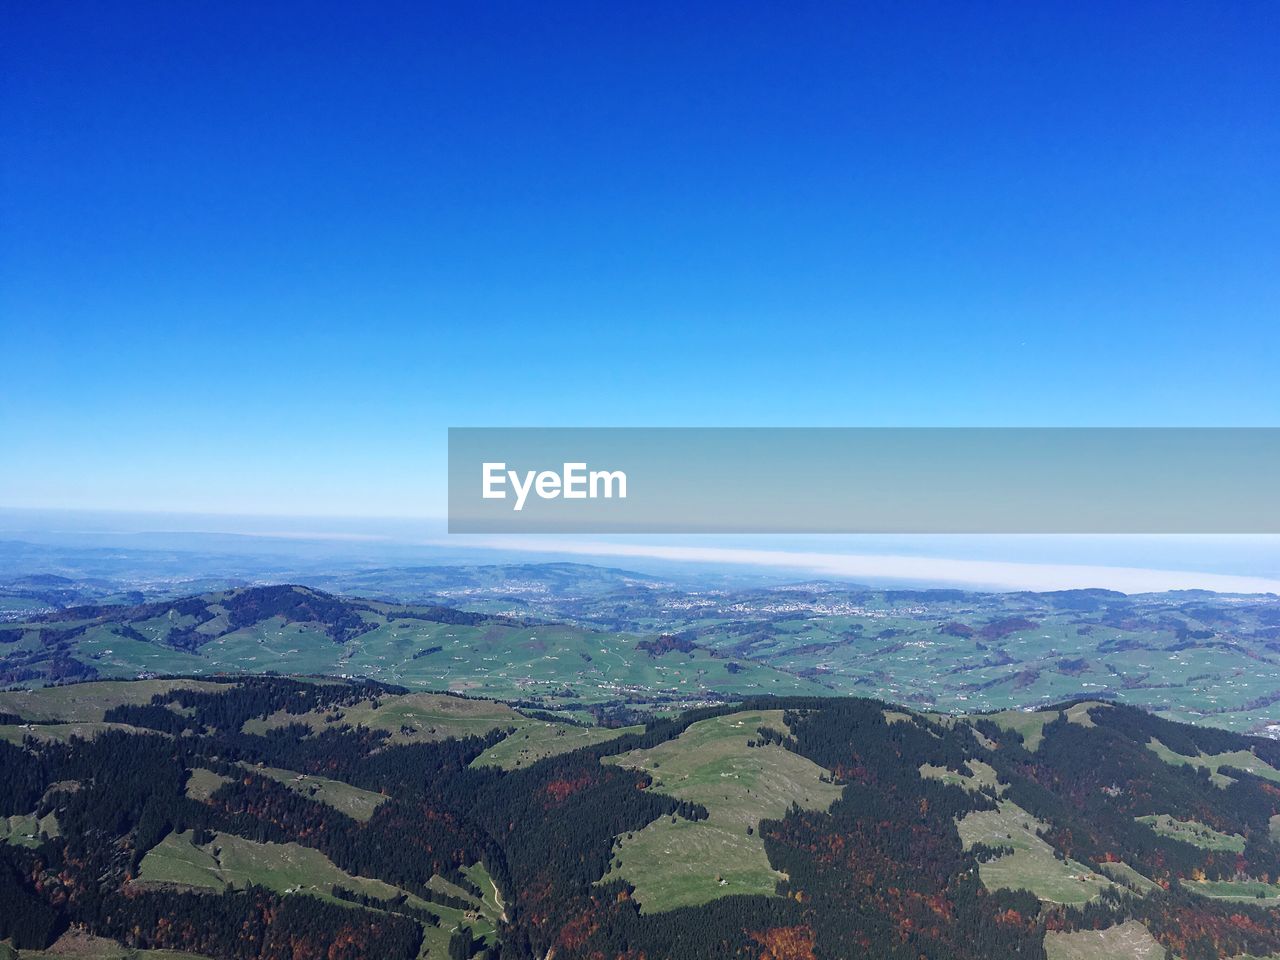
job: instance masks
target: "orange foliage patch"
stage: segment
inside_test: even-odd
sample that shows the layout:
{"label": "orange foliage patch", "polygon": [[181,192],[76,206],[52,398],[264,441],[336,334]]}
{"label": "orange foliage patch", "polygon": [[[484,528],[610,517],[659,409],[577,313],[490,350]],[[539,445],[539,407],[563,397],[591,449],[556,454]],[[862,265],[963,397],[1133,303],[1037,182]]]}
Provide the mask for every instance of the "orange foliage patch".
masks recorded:
{"label": "orange foliage patch", "polygon": [[548,797],[557,802],[562,802],[574,793],[578,792],[590,784],[590,779],[585,773],[573,779],[564,779],[552,780],[545,785],[543,791]]}
{"label": "orange foliage patch", "polygon": [[815,941],[814,931],[806,925],[801,926],[781,927],[751,933],[751,937],[764,948],[759,960],[816,960],[814,951]]}

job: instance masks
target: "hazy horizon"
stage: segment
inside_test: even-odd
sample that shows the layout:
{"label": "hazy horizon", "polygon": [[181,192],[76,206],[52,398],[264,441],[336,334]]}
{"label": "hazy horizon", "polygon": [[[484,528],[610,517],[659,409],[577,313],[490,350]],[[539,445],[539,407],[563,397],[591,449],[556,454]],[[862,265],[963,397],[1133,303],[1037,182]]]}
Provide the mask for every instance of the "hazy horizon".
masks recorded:
{"label": "hazy horizon", "polygon": [[332,518],[82,511],[31,511],[0,507],[0,539],[86,548],[124,546],[136,549],[186,549],[331,556],[335,561],[385,562],[389,567],[417,562],[456,563],[570,560],[625,567],[755,571],[783,578],[821,577],[879,584],[956,586],[988,590],[1114,589],[1129,593],[1184,589],[1280,594],[1280,536],[891,536],[553,536],[446,536],[444,519]]}

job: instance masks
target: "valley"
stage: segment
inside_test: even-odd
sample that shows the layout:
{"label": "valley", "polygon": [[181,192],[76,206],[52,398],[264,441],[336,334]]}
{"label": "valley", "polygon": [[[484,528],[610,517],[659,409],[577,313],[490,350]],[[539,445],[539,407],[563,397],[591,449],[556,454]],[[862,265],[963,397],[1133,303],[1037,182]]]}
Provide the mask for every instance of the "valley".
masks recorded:
{"label": "valley", "polygon": [[[578,711],[678,709],[752,695],[862,695],[941,713],[1031,709],[1081,695],[1139,705],[1164,717],[1262,735],[1280,734],[1280,598],[1188,592],[1131,596],[1103,590],[1007,594],[936,590],[873,590],[825,581],[746,590],[696,586],[575,563],[523,566],[411,568],[312,578],[314,583],[345,591],[333,594],[315,585],[241,587],[170,599],[53,607],[26,621],[13,611],[0,624],[0,684],[12,686],[52,681],[248,672],[347,677]],[[76,590],[65,586],[45,600],[74,598]],[[31,591],[13,583],[0,590]]]}

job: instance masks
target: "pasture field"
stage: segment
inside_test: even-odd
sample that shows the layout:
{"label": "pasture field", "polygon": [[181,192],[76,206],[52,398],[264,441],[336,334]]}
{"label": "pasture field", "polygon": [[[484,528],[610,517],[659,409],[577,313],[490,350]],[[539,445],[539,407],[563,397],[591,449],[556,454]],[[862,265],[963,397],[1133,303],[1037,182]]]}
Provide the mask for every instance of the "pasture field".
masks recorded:
{"label": "pasture field", "polygon": [[1124,862],[1107,862],[1099,865],[1101,870],[1110,878],[1140,894],[1146,894],[1158,888],[1157,884]]}
{"label": "pasture field", "polygon": [[430,887],[471,902],[474,906],[463,909],[426,901],[383,881],[348,874],[315,849],[295,844],[260,843],[220,832],[209,843],[195,847],[190,831],[170,834],[144,856],[136,883],[144,887],[150,884],[219,891],[228,887],[243,888],[252,882],[280,893],[312,896],[349,907],[349,903],[332,895],[333,885],[381,899],[405,895],[407,905],[428,910],[440,918],[438,926],[425,925],[421,957],[447,958],[450,935],[460,924],[470,927],[475,938],[494,942],[497,921],[502,915],[489,875],[479,863],[463,871],[485,894],[480,900],[440,877],[432,877]]}
{"label": "pasture field", "polygon": [[474,864],[463,871],[464,876],[482,890],[484,896],[478,900],[461,888],[435,875],[429,885],[435,890],[470,901],[475,906],[462,910],[432,902],[430,910],[441,918],[436,927],[424,927],[424,939],[421,956],[434,959],[447,957],[449,941],[453,932],[461,925],[470,927],[475,938],[484,939],[491,944],[495,942],[497,923],[503,914],[495,895],[493,882],[482,864]]}
{"label": "pasture field", "polygon": [[645,913],[704,903],[730,894],[773,894],[781,875],[770,866],[758,830],[761,819],[780,818],[793,803],[809,809],[825,809],[841,795],[843,787],[821,781],[825,772],[820,766],[775,744],[758,745],[757,730],[761,726],[783,731],[782,711],[746,711],[694,723],[677,738],[652,748],[606,758],[604,762],[645,770],[653,777],[652,790],[705,805],[710,817],[701,821],[664,817],[631,834],[619,838],[618,849],[607,878],[624,877],[636,887],[635,896]]}
{"label": "pasture field", "polygon": [[190,771],[186,788],[186,794],[189,798],[201,801],[207,801],[215,791],[225,784],[231,779],[207,769],[198,767]]}
{"label": "pasture field", "polygon": [[[524,627],[492,622],[473,626],[384,617],[365,611],[361,617],[379,625],[339,645],[318,625],[285,621],[276,616],[220,636],[202,645],[196,655],[174,650],[161,643],[126,639],[105,626],[92,628],[77,644],[100,672],[130,677],[140,672],[204,674],[226,672],[313,674],[340,677],[362,677],[402,686],[450,691],[495,698],[555,697],[567,691],[586,701],[606,700],[633,693],[688,694],[692,699],[710,688],[722,693],[822,693],[821,685],[750,661],[731,671],[728,662],[701,650],[692,656],[671,654],[655,658],[636,652],[637,635],[604,633],[564,624]],[[132,624],[145,636],[150,623]]]}
{"label": "pasture field", "polygon": [[[217,833],[209,843],[199,846],[193,844],[191,832],[171,833],[143,857],[137,884],[169,884],[220,891],[229,886],[240,890],[252,883],[283,893],[301,893],[340,903],[330,892],[334,884],[378,898],[391,898],[406,892],[382,881],[354,876],[338,867],[318,850],[297,844],[260,843],[229,834]],[[406,893],[410,905],[433,909],[419,898]]]}
{"label": "pasture field", "polygon": [[[373,814],[377,807],[387,800],[385,796],[338,781],[290,770],[255,765],[245,766],[256,774],[275,780],[294,792],[327,805],[359,821],[367,821]],[[189,780],[187,795],[191,795],[191,784]],[[213,776],[218,776],[208,771],[204,772]]]}
{"label": "pasture field", "polygon": [[615,739],[623,734],[642,732],[644,728],[640,726],[621,728],[586,727],[538,721],[525,721],[513,733],[485,751],[471,764],[476,767],[490,765],[509,770],[528,765],[552,756]]}
{"label": "pasture field", "polygon": [[927,763],[920,766],[919,771],[922,777],[937,779],[945,783],[957,785],[976,793],[981,787],[993,787],[1001,794],[1007,786],[999,785],[997,773],[990,765],[982,761],[970,759],[966,763],[972,772],[972,776],[965,776],[959,771]]}
{"label": "pasture field", "polygon": [[148,704],[154,695],[177,689],[190,689],[213,691],[228,689],[229,684],[210,681],[177,679],[154,679],[134,681],[96,681],[58,686],[0,692],[0,712],[10,712],[36,723],[74,722],[83,723],[101,722],[106,711],[115,706]]}
{"label": "pasture field", "polygon": [[505,911],[500,899],[496,886],[487,870],[482,863],[476,863],[462,870],[464,876],[473,883],[483,892],[478,907],[479,911],[491,921],[496,921],[504,916]]}
{"label": "pasture field", "polygon": [[0,817],[0,842],[7,842],[22,846],[36,847],[42,842],[41,833],[51,837],[60,836],[60,828],[56,817],[52,812],[39,819],[33,814]]}
{"label": "pasture field", "polygon": [[1186,887],[1205,897],[1216,899],[1244,901],[1266,906],[1274,906],[1280,902],[1280,883],[1266,883],[1256,880],[1206,881],[1184,881]]}
{"label": "pasture field", "polygon": [[[108,939],[97,937],[74,929],[67,932],[46,950],[18,950],[12,955],[19,960],[209,960],[201,955],[169,950],[148,950],[129,948]],[[0,959],[5,957],[3,945],[0,945]]]}
{"label": "pasture field", "polygon": [[510,769],[565,752],[606,741],[641,728],[613,729],[531,719],[502,702],[431,693],[388,694],[336,709],[295,714],[280,711],[262,719],[253,719],[245,723],[242,732],[256,734],[301,723],[313,732],[345,725],[387,731],[393,744],[434,741],[451,737],[482,736],[496,729],[512,729],[512,734],[488,749],[472,763],[476,766],[492,765]]}
{"label": "pasture field", "polygon": [[150,674],[196,675],[213,673],[234,672],[234,665],[212,667],[200,656],[159,643],[124,636],[110,625],[90,627],[77,642],[78,654],[94,665],[100,676],[129,679]]}
{"label": "pasture field", "polygon": [[411,693],[402,695],[388,694],[337,709],[296,714],[280,711],[262,719],[252,719],[244,724],[242,732],[256,734],[293,725],[303,725],[316,732],[344,725],[386,731],[391,734],[390,741],[396,744],[440,740],[452,737],[481,736],[495,729],[534,723],[504,703],[429,693]]}
{"label": "pasture field", "polygon": [[[1043,732],[1046,725],[1058,719],[1059,711],[1055,710],[1034,711],[1024,710],[1008,710],[991,714],[985,717],[1004,729],[1014,731],[1022,735],[1025,748],[1033,753],[1043,740]],[[1065,711],[1066,719],[1070,722],[1089,727],[1096,726],[1089,712],[1095,709],[1104,709],[1109,705],[1098,701],[1082,701],[1071,706]]]}
{"label": "pasture field", "polygon": [[1003,729],[1011,730],[1022,735],[1025,748],[1033,753],[1038,747],[1043,738],[1044,726],[1056,719],[1058,715],[1056,711],[1031,711],[1011,710],[991,714],[988,718]]}
{"label": "pasture field", "polygon": [[[37,656],[50,665],[55,652],[71,653],[100,676],[125,678],[161,674],[201,676],[224,673],[265,673],[365,678],[414,689],[441,690],[514,700],[536,697],[547,701],[595,702],[655,694],[699,700],[710,691],[725,695],[825,693],[827,687],[758,662],[717,657],[705,649],[652,656],[636,647],[644,634],[604,631],[580,625],[552,623],[530,626],[520,621],[443,613],[437,609],[328,597],[299,586],[207,594],[165,611],[125,607],[92,620],[0,626],[0,652]],[[245,624],[256,598],[263,598],[262,616]],[[48,648],[41,639],[49,630],[65,636]],[[329,617],[325,623],[303,617]],[[275,612],[283,603],[291,613]]]}
{"label": "pasture field", "polygon": [[1137,921],[1128,921],[1119,925],[1096,931],[1091,930],[1068,933],[1052,932],[1046,933],[1045,944],[1047,960],[1164,960],[1165,950],[1155,939],[1145,926]]}
{"label": "pasture field", "polygon": [[91,739],[109,730],[117,730],[137,734],[164,736],[165,734],[152,730],[119,723],[91,722],[70,722],[64,723],[20,725],[0,725],[0,739],[20,746],[26,738],[30,737],[41,742],[69,742],[72,738]]}
{"label": "pasture field", "polygon": [[[515,699],[536,696],[553,698],[569,690],[586,701],[611,699],[639,692],[687,694],[693,697],[711,688],[723,693],[771,692],[781,694],[823,691],[820,685],[756,663],[743,664],[739,673],[729,670],[729,661],[711,656],[707,651],[650,657],[636,651],[637,636],[625,633],[605,633],[562,624],[521,627],[492,624],[469,626],[391,620],[388,624],[351,641],[344,669],[387,682],[447,689],[479,696]],[[421,655],[437,646],[440,651]]]}
{"label": "pasture field", "polygon": [[[744,636],[741,620],[754,614],[762,621],[780,605],[777,596],[765,594],[733,603],[734,618],[720,625],[710,616],[697,620],[698,642],[732,655],[757,658],[794,674],[817,672],[833,692],[869,696],[945,715],[1022,709],[1094,694],[1144,706],[1170,719],[1213,725],[1241,732],[1257,728],[1272,712],[1256,704],[1280,686],[1280,657],[1244,637],[1266,627],[1265,601],[1255,610],[1206,609],[1165,596],[1116,601],[1129,609],[1126,618],[1103,617],[1094,611],[1050,609],[1032,598],[931,598],[920,595],[893,599],[888,593],[839,597],[839,591],[815,589],[812,595],[794,597],[795,618],[768,616],[767,628]],[[1203,642],[1190,643],[1181,631],[1194,631]],[[987,626],[1004,621],[1011,626],[988,632]],[[851,612],[833,614],[842,606]]]}
{"label": "pasture field", "polygon": [[993,847],[1012,847],[1014,851],[979,864],[979,877],[988,889],[1026,889],[1043,901],[1052,903],[1077,904],[1086,902],[1113,883],[1107,878],[1094,873],[1087,866],[1071,860],[1057,860],[1051,847],[1036,834],[1036,830],[1047,826],[1011,802],[1001,799],[998,810],[970,812],[956,824],[966,850],[978,842]]}
{"label": "pasture field", "polygon": [[1171,816],[1162,814],[1134,818],[1139,822],[1150,826],[1156,833],[1196,845],[1205,849],[1229,851],[1243,853],[1246,845],[1245,839],[1242,835],[1222,833],[1204,824],[1191,820],[1178,820]]}
{"label": "pasture field", "polygon": [[1166,762],[1175,765],[1186,765],[1208,769],[1211,781],[1223,789],[1235,781],[1219,771],[1223,767],[1233,767],[1280,784],[1280,772],[1247,750],[1240,750],[1211,755],[1201,753],[1194,757],[1182,755],[1168,748],[1157,739],[1152,738],[1147,745],[1149,749]]}

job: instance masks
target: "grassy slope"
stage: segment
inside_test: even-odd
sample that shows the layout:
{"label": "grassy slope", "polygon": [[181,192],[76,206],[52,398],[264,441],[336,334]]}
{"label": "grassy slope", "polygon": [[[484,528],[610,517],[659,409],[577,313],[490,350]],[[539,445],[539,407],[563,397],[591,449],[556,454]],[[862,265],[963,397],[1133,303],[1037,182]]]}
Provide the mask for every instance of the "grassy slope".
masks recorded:
{"label": "grassy slope", "polygon": [[1045,942],[1047,960],[1164,960],[1165,951],[1144,926],[1135,920],[1099,931],[1083,931],[1071,933],[1051,932],[1046,935]]}
{"label": "grassy slope", "polygon": [[[1057,702],[1096,691],[1158,711],[1172,719],[1207,723],[1243,732],[1269,715],[1251,704],[1280,687],[1280,657],[1268,652],[1260,657],[1253,645],[1222,643],[1185,648],[1174,632],[1154,621],[1173,610],[1192,628],[1214,632],[1220,625],[1196,622],[1188,612],[1172,605],[1134,606],[1131,629],[1108,625],[1095,615],[1071,611],[1019,610],[1017,597],[998,604],[983,606],[972,600],[953,604],[908,600],[896,605],[867,601],[859,613],[772,621],[767,632],[744,647],[739,626],[728,623],[720,636],[712,626],[699,640],[719,649],[739,651],[793,672],[818,669],[831,689],[944,712],[978,712]],[[1001,637],[959,636],[939,632],[941,622],[954,619],[980,630],[987,621],[1016,614],[1028,616],[1036,625]],[[1223,639],[1232,640],[1232,629],[1223,626]],[[1084,659],[1083,669],[1072,663]]]}
{"label": "grassy slope", "polygon": [[[620,736],[639,728],[611,729],[547,722],[526,717],[505,703],[440,694],[414,693],[400,695],[390,694],[332,711],[295,714],[281,712],[245,723],[244,732],[258,734],[297,723],[318,732],[341,724],[390,732],[392,743],[407,743],[484,734],[496,729],[514,728],[515,734],[486,751],[476,762],[510,768]],[[0,739],[19,744],[26,738],[66,741],[73,737],[90,738],[108,729],[152,733],[132,726],[100,722],[106,711],[116,705],[149,703],[153,695],[178,687],[208,690],[226,689],[229,683],[182,680],[145,680],[141,681],[102,681],[0,693],[0,708],[43,723],[0,726]],[[339,782],[311,776],[300,782],[296,771],[259,769],[297,792],[329,804],[359,819],[367,819],[383,797]],[[208,770],[194,770],[188,789],[191,796],[203,799],[224,781]]]}
{"label": "grassy slope", "polygon": [[1140,894],[1145,894],[1157,889],[1157,884],[1124,862],[1110,862],[1099,864],[1100,868],[1106,875],[1120,884]]}
{"label": "grassy slope", "polygon": [[[991,714],[987,718],[1003,728],[1021,733],[1026,749],[1035,752],[1043,738],[1044,727],[1058,718],[1059,712],[1055,710],[1041,711],[1008,710]],[[1072,706],[1066,710],[1066,717],[1069,722],[1088,727],[1095,726],[1089,712],[1095,709],[1106,709],[1108,704],[1096,701],[1083,701]]]}
{"label": "grassy slope", "polygon": [[19,960],[95,960],[206,960],[202,956],[179,951],[163,950],[141,950],[125,947],[113,941],[72,930],[65,934],[47,950],[24,950],[16,952]]}
{"label": "grassy slope", "polygon": [[473,762],[473,766],[492,765],[507,769],[525,766],[551,756],[614,739],[628,733],[642,732],[643,728],[639,726],[613,729],[597,727],[582,727],[538,721],[526,721],[514,733],[488,749]]}
{"label": "grassy slope", "polygon": [[[251,882],[282,893],[308,895],[350,907],[349,903],[332,896],[331,889],[336,884],[357,892],[384,899],[404,893],[409,905],[427,909],[441,918],[438,927],[424,926],[423,957],[446,957],[450,935],[460,923],[471,927],[474,936],[493,942],[497,913],[490,909],[489,898],[466,911],[425,901],[382,881],[354,876],[340,869],[319,851],[296,844],[259,843],[219,832],[210,843],[200,847],[193,846],[191,832],[170,834],[143,857],[138,884],[171,884],[199,889],[221,890],[226,887],[243,888]],[[471,876],[483,889],[493,887],[482,868],[472,868]],[[447,884],[450,893],[471,899],[464,891]]]}
{"label": "grassy slope", "polygon": [[[640,637],[561,624],[530,626],[498,621],[469,625],[439,623],[396,615],[412,609],[376,603],[358,615],[372,629],[341,644],[334,641],[321,624],[270,617],[205,642],[194,653],[169,647],[163,642],[173,628],[196,623],[192,617],[159,616],[129,621],[128,626],[146,640],[129,638],[113,623],[90,623],[74,643],[77,656],[106,676],[133,677],[143,673],[209,674],[243,672],[365,677],[412,688],[442,689],[510,699],[558,695],[569,691],[584,702],[603,701],[635,694],[681,695],[694,700],[711,690],[725,695],[758,693],[817,694],[828,692],[822,685],[747,660],[730,669],[730,659],[714,657],[705,650],[654,658],[634,648]],[[32,647],[37,631],[27,629],[19,641],[0,650],[18,652]],[[229,624],[217,618],[195,629],[210,636]],[[78,626],[72,621],[59,624],[59,629]]]}
{"label": "grassy slope", "polygon": [[0,739],[19,745],[28,737],[44,742],[56,741],[66,742],[73,738],[91,739],[108,730],[119,730],[128,732],[160,736],[164,735],[159,732],[118,723],[84,722],[73,722],[58,724],[15,725],[0,725]]}
{"label": "grassy slope", "polygon": [[259,733],[294,724],[302,724],[317,732],[341,724],[390,732],[393,744],[438,740],[450,737],[481,736],[495,729],[515,728],[513,734],[487,750],[475,761],[475,765],[496,765],[507,769],[611,739],[638,728],[612,729],[549,722],[528,718],[504,703],[439,694],[413,693],[402,695],[386,695],[335,711],[300,714],[276,713],[262,720],[251,720],[243,726],[246,733]]}
{"label": "grassy slope", "polygon": [[1134,818],[1139,822],[1150,826],[1156,833],[1196,845],[1205,849],[1231,851],[1242,853],[1247,843],[1242,835],[1222,833],[1204,824],[1191,820],[1180,820],[1168,815],[1161,814]]}
{"label": "grassy slope", "polygon": [[14,713],[34,722],[101,722],[106,710],[119,705],[149,703],[154,695],[178,688],[214,691],[226,688],[226,684],[209,681],[167,680],[100,681],[34,689],[0,692],[0,711]]}
{"label": "grassy slope", "polygon": [[781,817],[793,802],[807,808],[824,809],[838,798],[843,788],[819,781],[823,768],[776,745],[747,747],[760,726],[783,730],[781,710],[736,713],[693,724],[677,739],[648,750],[634,751],[605,761],[649,771],[655,779],[651,789],[706,806],[711,816],[703,821],[663,818],[623,838],[609,877],[623,877],[635,885],[637,902],[648,912],[698,904],[735,893],[772,894],[780,875],[770,866],[757,830],[760,819]]}
{"label": "grassy slope", "polygon": [[1154,737],[1146,746],[1165,762],[1176,765],[1187,765],[1206,768],[1210,771],[1212,783],[1224,788],[1234,782],[1231,778],[1219,772],[1221,767],[1234,767],[1254,774],[1260,777],[1280,783],[1280,771],[1274,768],[1248,751],[1241,750],[1211,755],[1201,753],[1196,757],[1185,756],[1175,752],[1167,747]]}
{"label": "grassy slope", "polygon": [[997,810],[972,812],[956,823],[966,850],[978,842],[994,847],[1005,846],[1013,848],[1014,852],[979,864],[979,875],[987,889],[1027,889],[1043,901],[1055,903],[1082,903],[1094,897],[1103,889],[1112,885],[1110,881],[1094,873],[1087,867],[1074,861],[1055,859],[1052,848],[1036,834],[1036,830],[1047,826],[1013,803],[1002,799]]}
{"label": "grassy slope", "polygon": [[528,724],[532,722],[506,704],[487,700],[474,700],[441,694],[414,693],[403,695],[387,695],[336,710],[294,714],[278,712],[262,720],[251,720],[244,725],[243,732],[257,734],[273,729],[298,724],[308,726],[314,733],[342,725],[389,731],[393,743],[407,743],[484,734],[496,728]]}
{"label": "grassy slope", "polygon": [[196,768],[190,771],[187,784],[186,793],[189,798],[205,802],[219,788],[230,781],[229,778],[204,768]]}
{"label": "grassy slope", "polygon": [[281,783],[293,792],[328,805],[359,821],[367,821],[381,803],[385,802],[388,797],[338,781],[310,774],[304,774],[291,770],[261,766],[251,766],[251,771]]}
{"label": "grassy slope", "polygon": [[52,812],[40,819],[33,814],[15,815],[5,818],[0,816],[0,842],[8,842],[19,846],[38,847],[42,841],[41,833],[51,837],[60,836],[60,828],[56,817]]}
{"label": "grassy slope", "polygon": [[1228,880],[1224,881],[1184,881],[1186,888],[1212,899],[1235,900],[1252,903],[1262,906],[1274,906],[1280,902],[1280,883],[1266,883],[1256,880]]}
{"label": "grassy slope", "polygon": [[[395,897],[404,891],[378,880],[353,876],[335,865],[319,851],[293,843],[260,843],[224,833],[217,833],[211,842],[199,847],[193,845],[191,831],[169,835],[143,857],[137,883],[144,884],[172,884],[220,891],[226,887],[243,888],[252,883],[280,892],[298,892],[337,902],[329,893],[334,884],[379,898]],[[413,905],[431,909],[429,905],[417,898],[406,894]]]}
{"label": "grassy slope", "polygon": [[985,786],[996,788],[1000,792],[1008,788],[1000,786],[995,769],[983,761],[969,760],[967,764],[973,775],[967,776],[956,770],[930,764],[923,764],[919,769],[921,776],[937,779],[945,783],[957,785],[974,792]]}

